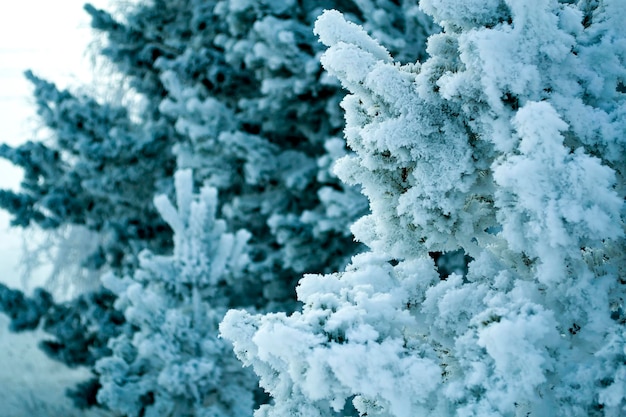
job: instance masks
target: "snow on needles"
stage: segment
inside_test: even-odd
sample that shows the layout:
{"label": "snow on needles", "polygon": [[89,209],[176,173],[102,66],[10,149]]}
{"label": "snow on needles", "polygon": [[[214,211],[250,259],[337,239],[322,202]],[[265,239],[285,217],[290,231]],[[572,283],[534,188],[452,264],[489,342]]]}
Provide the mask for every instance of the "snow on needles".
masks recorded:
{"label": "snow on needles", "polygon": [[[626,413],[624,301],[626,297],[625,197],[626,119],[626,39],[621,1],[609,0],[600,3],[508,0],[479,1],[423,0],[420,5],[444,30],[428,39],[429,58],[420,63],[398,64],[376,40],[336,11],[325,11],[314,29],[328,49],[321,58],[324,68],[350,92],[342,102],[346,120],[345,137],[354,153],[341,157],[334,170],[344,182],[361,186],[372,210],[351,228],[356,238],[371,248],[340,273],[304,276],[297,294],[304,307],[291,315],[229,312],[220,327],[223,336],[234,342],[237,356],[255,371],[275,402],[258,410],[256,417],[327,416],[342,412],[350,400],[360,415],[384,417],[434,416],[617,416]],[[461,249],[471,258],[467,272],[440,277],[429,254]]]}

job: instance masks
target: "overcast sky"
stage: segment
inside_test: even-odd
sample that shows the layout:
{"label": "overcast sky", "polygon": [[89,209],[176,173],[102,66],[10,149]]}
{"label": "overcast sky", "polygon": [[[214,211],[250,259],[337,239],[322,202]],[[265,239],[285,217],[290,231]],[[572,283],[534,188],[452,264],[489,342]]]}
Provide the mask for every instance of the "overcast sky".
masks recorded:
{"label": "overcast sky", "polygon": [[[20,0],[0,2],[0,142],[14,145],[32,138],[34,130],[37,126],[30,85],[23,77],[24,70],[31,69],[38,75],[53,81],[62,87],[85,84],[91,82],[92,72],[86,48],[92,38],[88,16],[83,10],[82,6],[86,0]],[[19,234],[8,228],[8,216],[0,210],[0,281],[16,284],[19,280],[15,270],[20,260],[21,240]],[[0,188],[16,188],[20,180],[20,173],[4,160],[0,160]],[[90,2],[98,7],[106,7],[108,0],[96,0]]]}

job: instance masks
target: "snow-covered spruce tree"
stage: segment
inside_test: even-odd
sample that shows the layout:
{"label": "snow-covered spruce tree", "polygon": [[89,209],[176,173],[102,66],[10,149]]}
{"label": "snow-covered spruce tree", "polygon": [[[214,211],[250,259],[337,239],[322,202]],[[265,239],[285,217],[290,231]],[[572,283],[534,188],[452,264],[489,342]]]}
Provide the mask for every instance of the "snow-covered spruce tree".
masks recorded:
{"label": "snow-covered spruce tree", "polygon": [[147,120],[132,122],[125,107],[99,103],[91,97],[74,95],[66,90],[60,90],[53,84],[26,71],[26,76],[33,84],[38,113],[44,125],[52,131],[50,139],[45,141],[30,141],[16,147],[0,145],[0,156],[23,168],[24,175],[19,192],[0,190],[0,207],[13,214],[12,225],[23,227],[36,224],[46,230],[56,229],[69,225],[81,225],[100,233],[102,242],[94,254],[85,254],[85,265],[96,270],[104,265],[117,269],[132,267],[136,253],[145,247],[161,252],[171,246],[171,232],[160,219],[150,202],[158,189],[158,184],[172,175],[174,163],[171,153],[170,127],[162,122]]}
{"label": "snow-covered spruce tree", "polygon": [[[110,269],[129,272],[135,268],[138,253],[146,247],[159,254],[171,249],[171,231],[152,206],[153,194],[166,190],[175,162],[171,152],[172,142],[176,135],[173,128],[166,123],[146,117],[138,121],[132,121],[126,108],[110,104],[103,104],[88,96],[71,94],[27,71],[26,76],[33,83],[38,114],[44,126],[50,129],[51,136],[45,141],[30,141],[16,147],[0,144],[0,156],[25,170],[20,191],[0,190],[0,206],[13,215],[12,224],[19,227],[40,226],[46,233],[77,226],[91,230],[97,238],[96,251],[83,253],[79,261],[84,267],[97,272]],[[53,337],[40,344],[45,353],[69,366],[92,366],[100,356],[111,354],[106,346],[108,338],[118,335],[125,324],[114,320],[120,315],[112,308],[113,298],[110,292],[100,288],[62,303],[52,303],[33,317],[33,306],[40,306],[36,299],[27,298],[18,290],[10,290],[5,305],[8,313],[16,319],[12,321],[13,330],[31,330],[43,321],[43,329]],[[98,382],[93,380],[72,391],[71,395],[79,406],[95,404],[94,388]],[[60,251],[55,267],[74,260],[63,259]]]}
{"label": "snow-covered spruce tree", "polygon": [[226,221],[217,219],[217,190],[209,187],[202,188],[199,194],[193,193],[192,172],[178,171],[175,177],[177,208],[163,194],[155,199],[156,208],[174,231],[174,254],[161,257],[145,250],[140,256],[140,265],[133,275],[122,278],[110,274],[103,278],[104,284],[119,296],[115,305],[137,330],[133,335],[124,334],[108,342],[114,354],[97,362],[96,367],[102,387],[98,392],[98,400],[112,410],[130,417],[224,416],[241,417],[253,414],[256,379],[253,373],[242,367],[235,357],[229,343],[218,337],[218,324],[229,307],[238,305],[238,290],[247,290],[237,285],[248,263],[247,242],[250,236],[246,230],[228,233]]}
{"label": "snow-covered spruce tree", "polygon": [[[347,144],[357,153],[340,159],[335,171],[346,182],[361,185],[370,202],[371,213],[352,227],[356,237],[372,249],[355,257],[345,271],[328,275],[305,275],[297,290],[303,309],[291,315],[279,314],[254,315],[241,311],[229,311],[220,327],[224,337],[233,341],[238,357],[261,377],[261,385],[274,397],[274,404],[261,407],[255,416],[334,416],[351,400],[362,416],[618,416],[626,413],[626,246],[625,242],[626,82],[626,10],[620,0],[598,2],[542,0],[473,1],[423,0],[421,5],[444,29],[428,39],[429,58],[422,63],[399,65],[379,43],[335,11],[325,12],[315,26],[322,42],[329,47],[321,62],[352,93],[344,99]],[[442,280],[427,251],[448,251],[461,248],[473,259],[465,275],[453,274]]]}

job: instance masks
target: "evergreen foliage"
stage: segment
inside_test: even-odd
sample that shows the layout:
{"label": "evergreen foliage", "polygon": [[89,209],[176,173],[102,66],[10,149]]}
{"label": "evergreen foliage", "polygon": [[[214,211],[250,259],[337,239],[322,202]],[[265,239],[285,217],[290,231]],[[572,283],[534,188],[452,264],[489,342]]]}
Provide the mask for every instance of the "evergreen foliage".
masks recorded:
{"label": "evergreen foliage", "polygon": [[[323,66],[351,92],[344,100],[347,144],[356,152],[339,160],[335,172],[348,184],[360,184],[372,210],[352,227],[355,237],[369,246],[371,251],[357,256],[342,273],[304,276],[296,290],[304,308],[290,315],[279,313],[260,315],[231,310],[220,327],[223,335],[233,341],[238,357],[257,373],[275,403],[259,408],[255,416],[331,416],[351,401],[361,415],[386,417],[439,416],[616,416],[626,413],[624,348],[626,337],[623,303],[626,296],[625,190],[626,122],[624,9],[619,1],[474,1],[422,0],[421,5],[444,29],[428,39],[428,60],[400,65],[382,45],[336,11],[327,11],[317,20],[316,31],[328,49],[322,57]],[[446,252],[461,249],[472,259],[465,274],[453,273],[443,280],[428,252]]]}
{"label": "evergreen foliage", "polygon": [[[251,249],[255,267],[250,296],[259,308],[267,307],[268,299],[273,309],[286,309],[293,299],[294,277],[303,272],[328,272],[341,268],[358,249],[349,232],[348,225],[367,211],[366,201],[353,189],[343,186],[328,169],[333,160],[346,152],[338,139],[343,123],[338,103],[343,95],[338,84],[324,76],[319,63],[320,45],[312,34],[312,23],[325,6],[352,10],[354,19],[377,28],[404,51],[409,49],[398,36],[404,31],[414,37],[426,35],[431,26],[413,2],[404,2],[400,5],[385,1],[370,4],[348,1],[308,2],[249,2],[176,0],[141,4],[126,13],[123,24],[106,12],[87,6],[96,27],[107,34],[109,43],[102,53],[113,61],[119,70],[137,81],[132,85],[151,101],[146,107],[174,125],[179,139],[174,149],[179,168],[193,168],[197,184],[206,182],[220,190],[221,213],[233,228],[244,227],[252,233]],[[423,49],[413,48],[415,55],[423,54]]]}
{"label": "evergreen foliage", "polygon": [[0,285],[0,307],[16,332],[41,327],[55,338],[41,344],[47,354],[72,366],[91,366],[95,376],[68,393],[84,408],[96,404],[126,416],[205,416],[308,417],[361,415],[385,417],[442,416],[616,416],[626,413],[625,223],[626,39],[622,29],[626,13],[619,0],[467,0],[151,0],[131,5],[120,18],[87,4],[93,27],[107,38],[101,50],[142,100],[131,109],[63,91],[29,72],[42,122],[54,133],[48,141],[0,147],[0,156],[25,169],[20,192],[0,190],[0,206],[12,213],[14,226],[53,229],[79,224],[99,233],[101,247],[85,256],[84,266],[102,271],[105,288],[57,305],[43,289],[30,297]]}
{"label": "evergreen foliage", "polygon": [[30,141],[16,147],[0,145],[0,156],[25,170],[20,191],[0,190],[0,206],[13,215],[12,225],[24,227],[35,224],[45,229],[54,229],[67,225],[83,225],[102,234],[103,242],[95,253],[85,255],[86,266],[97,269],[104,265],[116,269],[133,268],[136,252],[147,247],[160,252],[171,246],[171,232],[160,219],[151,205],[151,201],[160,184],[172,175],[174,163],[171,153],[171,127],[162,122],[145,120],[140,123],[132,122],[125,108],[108,104],[101,104],[88,96],[76,96],[65,90],[60,90],[53,84],[26,72],[27,78],[33,83],[38,113],[42,121],[54,134],[48,142]]}
{"label": "evergreen foliage", "polygon": [[247,244],[250,234],[243,230],[228,234],[226,221],[216,219],[217,193],[214,188],[203,187],[198,194],[194,194],[191,171],[181,171],[176,174],[177,209],[165,196],[156,197],[155,203],[160,213],[174,231],[174,254],[166,256],[158,256],[146,251],[140,255],[140,265],[132,277],[119,278],[113,275],[104,277],[104,284],[117,294],[116,307],[137,330],[133,335],[123,334],[109,342],[114,354],[98,361],[95,368],[102,385],[97,395],[98,400],[109,408],[128,416],[244,416],[252,414],[256,381],[252,373],[242,368],[234,356],[229,344],[218,337],[218,325],[227,309],[245,299],[237,293],[246,291],[237,282],[244,273],[248,263]]}
{"label": "evergreen foliage", "polygon": [[41,317],[48,311],[52,304],[52,297],[47,291],[39,289],[35,291],[33,297],[26,297],[21,291],[12,289],[0,283],[0,311],[9,317],[10,321],[9,327],[11,331],[17,332],[36,329],[39,324]]}
{"label": "evergreen foliage", "polygon": [[[155,211],[151,200],[156,193],[170,191],[176,151],[180,168],[194,167],[197,184],[206,181],[219,188],[226,206],[230,228],[245,228],[254,232],[251,255],[256,265],[238,285],[248,288],[233,305],[253,305],[263,310],[293,309],[295,277],[302,271],[318,272],[340,268],[357,249],[347,226],[367,209],[365,201],[355,190],[345,190],[327,170],[336,156],[346,154],[341,140],[335,137],[342,123],[337,106],[340,91],[337,86],[318,86],[319,64],[312,51],[320,49],[310,30],[315,16],[309,4],[305,21],[299,22],[303,11],[294,5],[279,12],[266,5],[256,10],[253,3],[240,10],[224,2],[170,1],[136,4],[124,13],[124,22],[118,22],[108,13],[86,4],[94,28],[105,34],[108,42],[101,50],[142,98],[142,107],[131,111],[140,118],[132,121],[126,108],[99,102],[87,96],[77,96],[27,72],[27,76],[34,84],[39,116],[54,135],[48,142],[29,142],[14,149],[3,144],[0,155],[25,169],[21,192],[0,191],[0,204],[13,214],[13,225],[24,227],[35,224],[49,230],[78,223],[100,233],[101,244],[95,252],[85,254],[83,264],[88,268],[133,275],[140,251],[146,248],[159,255],[172,249],[171,230]],[[309,75],[303,94],[315,94],[305,106],[287,87],[270,95],[262,89],[263,78],[269,74],[267,61],[248,70],[235,58],[229,58],[217,39],[260,37],[253,29],[254,19],[277,12],[286,25],[298,26],[299,47],[307,52],[290,58],[289,83],[295,84],[303,67],[301,58],[317,68],[317,73]],[[282,106],[267,107],[274,100],[298,108],[299,115],[308,119],[296,122],[292,114],[289,126],[269,122],[281,116]],[[78,360],[63,341],[60,346],[47,344],[47,351],[73,367]],[[233,140],[217,147],[214,138],[207,138],[207,128],[213,136],[224,131]],[[212,112],[225,110],[228,124],[212,125],[217,115]],[[205,158],[200,164],[185,161],[190,151]],[[227,182],[214,180],[214,173],[233,178]],[[246,24],[242,32],[228,27],[227,20],[233,25]],[[327,113],[334,115],[332,124],[325,121]],[[304,136],[305,131],[316,132],[311,138]],[[254,104],[240,104],[250,97]],[[274,47],[277,58],[283,51]],[[89,391],[98,384],[88,383]],[[104,352],[96,347],[91,352]]]}
{"label": "evergreen foliage", "polygon": [[[220,211],[232,230],[243,227],[251,233],[248,249],[251,261],[244,276],[230,286],[222,301],[229,307],[245,306],[265,311],[293,309],[295,279],[302,272],[328,272],[341,268],[358,248],[349,231],[349,225],[367,211],[366,200],[352,188],[343,186],[330,171],[331,163],[347,153],[342,140],[338,138],[343,122],[338,104],[343,94],[335,81],[325,79],[319,63],[320,45],[312,34],[313,22],[324,6],[350,8],[358,21],[378,27],[380,34],[390,29],[388,39],[408,57],[410,53],[397,35],[403,30],[412,37],[425,36],[432,26],[410,1],[399,5],[382,1],[374,17],[375,4],[335,2],[323,6],[317,2],[236,2],[156,1],[149,4],[142,4],[125,15],[125,24],[114,20],[110,14],[87,6],[95,27],[107,33],[109,45],[102,51],[147,99],[146,110],[175,126],[178,141],[173,148],[179,168],[193,168],[196,182],[215,186],[220,192]],[[135,404],[134,412],[141,412],[158,390],[148,392],[145,388],[131,403]],[[107,381],[101,394],[104,402],[118,408],[123,401],[111,393],[116,389]],[[424,54],[422,49],[413,48],[414,55]],[[161,329],[152,327],[153,338]],[[102,377],[111,378],[108,367]],[[143,384],[153,384],[147,375]],[[159,410],[160,405],[146,409]]]}
{"label": "evergreen foliage", "polygon": [[[121,313],[112,307],[116,297],[112,292],[104,288],[82,294],[70,301],[55,303],[51,294],[40,287],[29,297],[19,290],[13,290],[0,283],[0,311],[10,318],[10,331],[19,332],[40,328],[51,337],[41,341],[38,345],[48,357],[61,362],[72,368],[83,366],[93,368],[97,359],[113,354],[108,345],[108,340],[123,334],[132,334],[132,328]],[[79,383],[75,388],[70,388],[67,394],[78,408],[87,408],[97,405],[96,394],[101,385],[95,374],[90,380]]]}

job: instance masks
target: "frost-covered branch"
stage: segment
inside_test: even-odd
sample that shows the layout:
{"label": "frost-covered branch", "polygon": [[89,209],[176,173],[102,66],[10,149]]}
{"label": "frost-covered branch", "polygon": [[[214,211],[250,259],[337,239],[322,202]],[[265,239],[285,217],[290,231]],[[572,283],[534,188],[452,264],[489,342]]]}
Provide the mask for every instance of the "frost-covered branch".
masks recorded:
{"label": "frost-covered branch", "polygon": [[[326,11],[318,20],[315,30],[328,48],[322,57],[323,66],[351,92],[342,102],[346,117],[345,137],[355,154],[342,157],[334,170],[343,181],[361,186],[372,211],[352,227],[355,237],[369,246],[372,252],[357,256],[343,273],[304,276],[297,291],[303,309],[293,314],[254,315],[241,311],[230,311],[221,326],[222,335],[234,343],[235,351],[244,364],[252,367],[276,402],[257,410],[257,417],[322,416],[339,414],[350,400],[360,415],[387,417],[423,416],[617,416],[626,412],[626,370],[623,348],[626,344],[624,301],[626,294],[625,190],[626,118],[624,32],[620,29],[625,17],[619,1],[589,2],[424,0],[419,4],[445,30],[428,38],[428,59],[420,63],[400,65],[371,37],[336,11]],[[461,249],[472,258],[466,271],[440,276],[428,253]]]}

